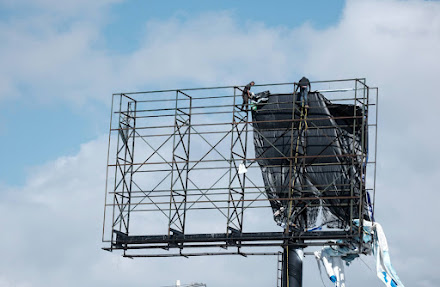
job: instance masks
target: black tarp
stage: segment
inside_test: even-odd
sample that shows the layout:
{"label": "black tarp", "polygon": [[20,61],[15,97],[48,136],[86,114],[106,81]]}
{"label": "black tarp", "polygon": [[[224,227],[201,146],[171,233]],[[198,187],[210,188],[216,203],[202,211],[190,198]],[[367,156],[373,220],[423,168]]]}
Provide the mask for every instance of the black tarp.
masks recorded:
{"label": "black tarp", "polygon": [[[364,169],[367,150],[367,133],[365,118],[367,111],[356,105],[336,104],[331,102],[318,92],[308,92],[308,108],[303,107],[299,102],[294,102],[298,95],[290,94],[271,94],[265,91],[263,96],[269,99],[264,103],[260,104],[252,111],[255,149],[256,157],[261,169],[267,195],[274,213],[274,218],[280,226],[286,223],[290,208],[290,221],[293,229],[304,230],[321,226],[345,228],[352,219],[360,217],[360,199],[338,198],[354,196],[359,197],[363,186],[361,175]],[[305,200],[295,200],[289,206],[289,188],[292,198],[302,198]],[[363,214],[367,214],[365,201],[363,203]]]}

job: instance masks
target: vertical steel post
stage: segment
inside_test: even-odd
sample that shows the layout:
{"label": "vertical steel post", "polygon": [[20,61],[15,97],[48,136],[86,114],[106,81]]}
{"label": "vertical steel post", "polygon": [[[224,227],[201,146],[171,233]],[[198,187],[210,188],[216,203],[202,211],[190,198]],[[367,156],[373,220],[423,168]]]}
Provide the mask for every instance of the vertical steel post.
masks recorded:
{"label": "vertical steel post", "polygon": [[[227,232],[232,228],[242,233],[243,225],[244,197],[246,177],[246,174],[240,175],[238,173],[240,162],[237,167],[237,161],[245,162],[246,159],[247,147],[248,117],[248,110],[243,111],[247,114],[242,117],[238,111],[236,112],[237,107],[236,100],[236,91],[237,87],[234,87],[234,98],[232,115],[231,132],[230,163],[228,193],[228,199]],[[239,191],[235,190],[234,182],[239,184]]]}
{"label": "vertical steel post", "polygon": [[102,240],[103,242],[105,239],[105,226],[106,222],[107,202],[108,184],[109,176],[109,169],[110,155],[111,139],[112,129],[113,111],[114,99],[115,95],[114,94],[112,95],[111,108],[110,119],[109,132],[107,158],[106,172],[105,191],[104,211],[103,218]]}
{"label": "vertical steel post", "polygon": [[285,246],[283,252],[283,262],[282,283],[281,287],[302,287],[302,279],[303,261],[304,253],[302,248],[297,248],[290,246]]}
{"label": "vertical steel post", "polygon": [[[134,109],[127,111],[129,116],[131,112],[132,118],[132,123],[130,132],[131,136],[129,134],[128,138],[132,138],[132,143],[131,152],[129,151],[131,165],[129,167],[130,177],[128,194],[128,198],[127,221],[127,235],[129,232],[130,216],[132,196],[133,184],[134,180],[133,179],[135,171],[134,170],[134,152],[135,150],[136,120],[137,103],[134,99],[133,102],[129,102],[129,106],[130,108],[133,104],[134,105]],[[127,140],[127,150],[128,148],[128,139]]]}
{"label": "vertical steel post", "polygon": [[[302,249],[287,244],[283,249],[282,275],[281,284],[282,287],[302,287],[302,265],[303,253]],[[296,152],[293,151],[294,147],[293,143],[294,139],[295,111],[296,107],[296,93],[297,85],[295,82],[294,86],[292,103],[291,134],[290,141],[291,139],[289,166],[289,187],[288,194],[289,206],[287,214],[287,220],[285,229],[285,233],[290,234],[290,225],[293,201],[292,196],[293,189],[295,188],[296,179],[298,170],[297,171],[298,147],[301,135],[301,131],[298,129],[295,148]],[[303,229],[303,226],[299,227]]]}
{"label": "vertical steel post", "polygon": [[[173,146],[170,197],[170,203],[168,231],[170,237],[172,230],[177,232],[184,233],[185,229],[186,211],[189,166],[190,146],[191,114],[192,104],[192,100],[190,96],[176,89],[176,106],[174,122]],[[185,104],[185,100],[189,100],[189,106],[179,107],[179,95],[181,94],[186,97],[183,101]]]}
{"label": "vertical steel post", "polygon": [[378,127],[378,88],[374,88],[376,92],[376,97],[375,122],[375,141],[374,145],[375,145],[374,164],[374,183],[373,188],[374,192],[373,197],[373,215],[375,211],[375,206],[376,186],[376,182],[377,158],[377,147]]}
{"label": "vertical steel post", "polygon": [[[231,212],[230,207],[230,203],[232,195],[231,193],[233,176],[232,170],[233,166],[233,156],[232,149],[234,142],[234,132],[235,116],[236,96],[236,87],[234,87],[233,102],[232,108],[232,112],[231,135],[230,151],[229,166],[229,177],[228,192],[228,196],[227,223],[227,230],[229,227]],[[228,230],[225,231],[228,232]]]}
{"label": "vertical steel post", "polygon": [[[359,222],[359,237],[360,239],[358,248],[360,253],[362,251],[363,237],[363,227],[364,211],[365,207],[364,204],[367,200],[366,181],[366,174],[364,174],[364,168],[366,171],[366,164],[367,164],[366,160],[365,151],[369,148],[365,144],[365,130],[367,118],[367,114],[365,112],[366,108],[365,103],[365,99],[368,93],[368,89],[365,84],[361,82],[363,84],[362,107],[362,111],[361,134],[361,152],[359,166],[360,164],[360,188],[359,186],[360,191],[359,216],[360,221]],[[366,208],[368,209],[368,205]]]}

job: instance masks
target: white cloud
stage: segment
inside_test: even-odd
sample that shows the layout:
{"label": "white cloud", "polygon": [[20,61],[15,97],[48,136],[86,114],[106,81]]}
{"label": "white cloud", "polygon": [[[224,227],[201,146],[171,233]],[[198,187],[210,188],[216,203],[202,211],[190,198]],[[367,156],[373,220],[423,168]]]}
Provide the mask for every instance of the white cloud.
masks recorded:
{"label": "white cloud", "polygon": [[[85,103],[94,97],[102,100],[116,90],[154,87],[175,88],[182,82],[209,85],[242,83],[250,79],[263,82],[291,80],[303,73],[315,79],[366,77],[369,83],[380,87],[380,121],[377,219],[383,223],[390,241],[393,263],[407,286],[433,286],[440,278],[435,268],[436,232],[434,219],[438,217],[435,204],[439,201],[436,180],[440,175],[437,131],[439,97],[435,93],[440,64],[440,4],[436,2],[408,1],[348,1],[339,24],[324,30],[316,30],[306,25],[293,30],[253,23],[241,28],[229,13],[212,13],[189,19],[176,18],[146,23],[145,38],[138,50],[131,54],[114,57],[96,45],[102,23],[88,19],[72,20],[65,30],[56,29],[57,18],[45,20],[40,17],[0,24],[0,35],[4,41],[0,48],[0,58],[3,68],[0,72],[1,96],[21,96],[19,88],[23,86],[32,87],[34,97],[45,100],[65,98],[73,102]],[[0,283],[7,286],[74,286],[119,285],[127,282],[135,286],[163,284],[165,274],[172,273],[174,278],[165,278],[170,285],[178,279],[205,281],[211,286],[223,286],[222,279],[228,277],[244,286],[272,284],[275,278],[275,260],[215,258],[164,260],[129,260],[99,250],[102,212],[105,157],[105,139],[100,139],[84,145],[76,156],[62,158],[34,169],[25,185],[19,188],[8,188],[0,193],[0,215],[5,218],[4,233],[0,240],[1,252],[5,260],[0,260]],[[372,271],[365,275],[363,264],[358,262],[346,274],[352,286],[382,286]],[[308,258],[305,286],[320,284],[313,261]],[[174,271],[164,273],[166,267]],[[243,264],[247,270],[240,273]]]}
{"label": "white cloud", "polygon": [[149,22],[147,25],[145,42],[139,50],[131,56],[126,67],[134,75],[139,77],[138,82],[143,77],[148,81],[163,81],[177,82],[183,80],[208,84],[232,84],[249,78],[263,80],[285,79],[289,73],[285,62],[287,57],[284,46],[278,45],[286,40],[282,28],[269,28],[257,23],[250,23],[245,28],[240,28],[230,13],[209,13],[195,19],[182,20],[175,18],[165,22],[161,21]]}
{"label": "white cloud", "polygon": [[[66,99],[72,102],[81,104],[93,98],[101,100],[107,99],[109,94],[116,91],[126,91],[156,87],[176,87],[181,83],[189,83],[202,85],[227,84],[247,81],[251,78],[260,81],[287,80],[293,63],[289,59],[284,43],[289,42],[289,34],[284,28],[270,28],[258,23],[251,23],[243,28],[239,27],[232,14],[225,13],[211,13],[194,18],[183,19],[176,17],[163,21],[149,21],[145,27],[145,37],[139,49],[132,54],[124,55],[114,55],[100,45],[104,42],[100,30],[105,20],[96,20],[80,18],[71,20],[66,23],[56,17],[48,16],[34,16],[29,18],[0,23],[0,36],[8,43],[0,48],[0,58],[5,67],[1,73],[0,78],[10,86],[17,87],[14,96],[23,96],[18,89],[31,86],[33,92],[29,95],[26,91],[26,96],[42,101],[60,99]],[[3,99],[8,94],[0,94]]]}
{"label": "white cloud", "polygon": [[[0,263],[0,282],[5,286],[76,286],[120,286],[125,283],[134,286],[161,286],[173,284],[177,278],[185,282],[197,281],[212,282],[209,286],[215,286],[214,280],[220,281],[229,274],[235,276],[235,281],[245,283],[249,275],[238,273],[240,265],[247,264],[246,270],[256,269],[262,262],[256,258],[248,260],[244,258],[196,258],[188,259],[180,258],[170,261],[165,259],[141,260],[133,260],[121,258],[119,253],[109,253],[99,249],[105,245],[100,242],[103,206],[106,156],[106,139],[103,137],[81,146],[79,153],[73,156],[60,158],[43,166],[35,168],[25,186],[21,188],[4,190],[0,195],[0,216],[5,219],[2,226],[6,233],[0,239],[2,259]],[[253,278],[248,281],[256,285],[260,281],[269,284],[273,278],[271,269]],[[276,266],[273,258],[269,265]]]}

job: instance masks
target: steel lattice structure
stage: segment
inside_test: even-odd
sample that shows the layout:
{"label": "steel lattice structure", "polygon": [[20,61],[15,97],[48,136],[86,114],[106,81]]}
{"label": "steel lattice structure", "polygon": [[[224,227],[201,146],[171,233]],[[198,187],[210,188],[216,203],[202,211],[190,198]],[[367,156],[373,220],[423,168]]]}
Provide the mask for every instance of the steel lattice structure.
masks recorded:
{"label": "steel lattice structure", "polygon": [[[169,90],[113,94],[110,129],[105,208],[102,239],[106,245],[105,250],[123,250],[123,255],[129,257],[158,257],[214,255],[277,255],[280,246],[293,245],[302,247],[325,245],[329,239],[348,239],[360,236],[361,227],[342,230],[321,230],[298,232],[290,232],[273,224],[267,196],[254,150],[252,132],[254,123],[249,112],[241,108],[242,86],[219,87]],[[361,139],[369,144],[370,158],[359,161],[353,160],[351,164],[356,165],[364,164],[368,167],[363,175],[361,198],[367,192],[372,193],[374,209],[376,161],[377,109],[378,89],[367,86],[365,79],[352,79],[311,82],[313,90],[317,90],[333,102],[348,103],[365,108],[369,114],[355,116],[368,128],[369,136]],[[253,90],[270,89],[271,93],[294,94],[297,83],[254,85]],[[293,165],[299,156],[292,153],[286,157]],[[239,173],[239,164],[246,162],[247,173]],[[294,202],[307,199],[286,198]],[[255,251],[255,247],[263,248]]]}

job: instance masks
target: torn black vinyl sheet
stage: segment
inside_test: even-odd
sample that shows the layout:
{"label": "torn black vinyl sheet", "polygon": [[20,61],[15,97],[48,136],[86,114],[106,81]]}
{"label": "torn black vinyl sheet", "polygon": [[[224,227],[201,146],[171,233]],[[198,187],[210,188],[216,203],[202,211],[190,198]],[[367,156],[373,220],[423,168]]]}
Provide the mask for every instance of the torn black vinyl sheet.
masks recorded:
{"label": "torn black vinyl sheet", "polygon": [[274,219],[280,225],[286,224],[288,220],[294,230],[305,230],[321,226],[346,228],[352,219],[365,217],[367,204],[363,204],[362,216],[360,212],[360,198],[364,199],[360,192],[365,193],[362,179],[367,155],[367,138],[366,111],[357,105],[334,104],[317,92],[309,92],[307,107],[296,101],[296,94],[272,94],[263,91],[266,102],[258,104],[252,111],[255,149],[256,157],[261,169],[267,195],[274,213]]}

